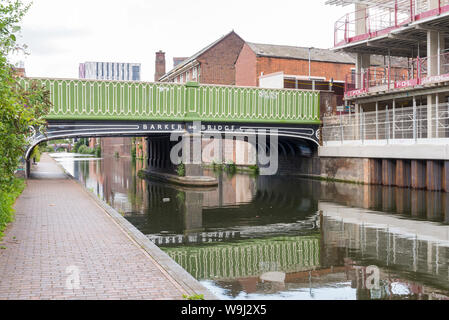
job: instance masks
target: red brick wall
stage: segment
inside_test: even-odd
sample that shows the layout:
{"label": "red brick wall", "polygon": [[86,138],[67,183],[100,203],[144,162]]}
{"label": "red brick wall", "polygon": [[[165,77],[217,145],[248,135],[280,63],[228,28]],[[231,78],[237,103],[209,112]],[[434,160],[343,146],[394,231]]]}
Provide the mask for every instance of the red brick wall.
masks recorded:
{"label": "red brick wall", "polygon": [[236,86],[257,86],[258,84],[257,77],[257,72],[256,55],[246,43],[245,43],[242,49],[235,66],[236,70]]}
{"label": "red brick wall", "polygon": [[201,83],[208,84],[214,84],[235,85],[235,64],[242,48],[245,42],[233,32],[224,39],[198,58],[201,65]]}
{"label": "red brick wall", "polygon": [[[258,78],[261,74],[262,71],[264,75],[282,71],[286,74],[309,76],[309,64],[308,60],[303,60],[279,58],[261,57],[257,57],[257,84],[258,82]],[[356,66],[352,64],[348,64],[325,62],[311,61],[311,76],[325,77],[328,80],[332,79],[341,81],[345,80],[345,76],[351,72],[351,68]]]}
{"label": "red brick wall", "polygon": [[136,138],[136,143],[135,141],[136,149],[136,158],[141,159],[145,159],[143,158],[147,157],[147,142],[145,138]]}
{"label": "red brick wall", "polygon": [[101,144],[102,156],[107,157],[115,156],[115,152],[119,152],[117,153],[122,157],[130,157],[131,155],[132,139],[130,138],[121,138],[117,137],[119,138],[101,138]]}

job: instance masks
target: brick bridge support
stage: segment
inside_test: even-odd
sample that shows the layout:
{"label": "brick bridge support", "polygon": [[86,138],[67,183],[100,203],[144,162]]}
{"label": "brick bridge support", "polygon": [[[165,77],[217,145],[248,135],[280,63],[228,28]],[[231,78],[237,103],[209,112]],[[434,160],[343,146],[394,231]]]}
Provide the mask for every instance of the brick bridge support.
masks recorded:
{"label": "brick bridge support", "polygon": [[182,158],[182,162],[185,166],[185,176],[203,176],[203,170],[201,164],[201,136],[187,133],[182,136],[182,142],[174,141],[170,141],[170,135],[158,136],[152,136],[147,138],[148,166],[148,170],[162,173],[177,174],[177,164],[174,163],[171,158],[171,154],[175,147],[179,149],[178,155]]}

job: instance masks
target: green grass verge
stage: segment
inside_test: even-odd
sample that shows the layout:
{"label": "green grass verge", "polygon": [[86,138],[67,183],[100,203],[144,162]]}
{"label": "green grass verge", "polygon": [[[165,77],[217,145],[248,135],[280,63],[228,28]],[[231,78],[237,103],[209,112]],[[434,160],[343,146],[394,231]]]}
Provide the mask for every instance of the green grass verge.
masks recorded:
{"label": "green grass verge", "polygon": [[11,186],[8,186],[7,190],[8,191],[0,190],[0,240],[3,236],[3,232],[8,224],[13,221],[14,216],[14,212],[13,207],[17,198],[21,194],[24,189],[26,185],[24,179],[15,179]]}

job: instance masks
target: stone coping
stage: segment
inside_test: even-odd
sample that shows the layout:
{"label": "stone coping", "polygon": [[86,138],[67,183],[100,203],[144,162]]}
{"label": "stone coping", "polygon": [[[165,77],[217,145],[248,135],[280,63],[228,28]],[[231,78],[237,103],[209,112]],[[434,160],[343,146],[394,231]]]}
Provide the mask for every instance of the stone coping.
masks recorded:
{"label": "stone coping", "polygon": [[208,176],[192,176],[180,177],[173,174],[163,173],[147,170],[141,170],[141,172],[144,176],[153,178],[160,181],[175,184],[182,186],[193,187],[214,187],[218,186],[218,181],[216,178]]}
{"label": "stone coping", "polygon": [[68,177],[70,179],[77,183],[88,195],[91,199],[95,201],[122,230],[127,234],[146,252],[186,291],[187,291],[189,295],[204,295],[204,300],[220,300],[200,283],[189,273],[178,264],[170,257],[127,220],[118,212],[113,208],[97,197],[94,193],[89,190],[79,181],[68,172],[65,169],[61,164],[51,157],[50,157],[63,171]]}

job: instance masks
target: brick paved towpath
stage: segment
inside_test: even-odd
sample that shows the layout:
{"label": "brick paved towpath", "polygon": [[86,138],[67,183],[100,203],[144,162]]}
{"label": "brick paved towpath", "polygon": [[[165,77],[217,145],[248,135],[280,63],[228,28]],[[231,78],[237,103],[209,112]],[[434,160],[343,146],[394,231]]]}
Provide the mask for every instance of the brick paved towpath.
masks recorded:
{"label": "brick paved towpath", "polygon": [[0,300],[9,299],[145,299],[182,299],[182,295],[187,293],[184,287],[151,256],[143,249],[96,203],[78,183],[67,177],[53,159],[44,153],[38,166],[34,166],[31,180],[27,180],[27,187],[16,203],[16,217],[14,222],[9,226],[1,243],[0,256]]}

